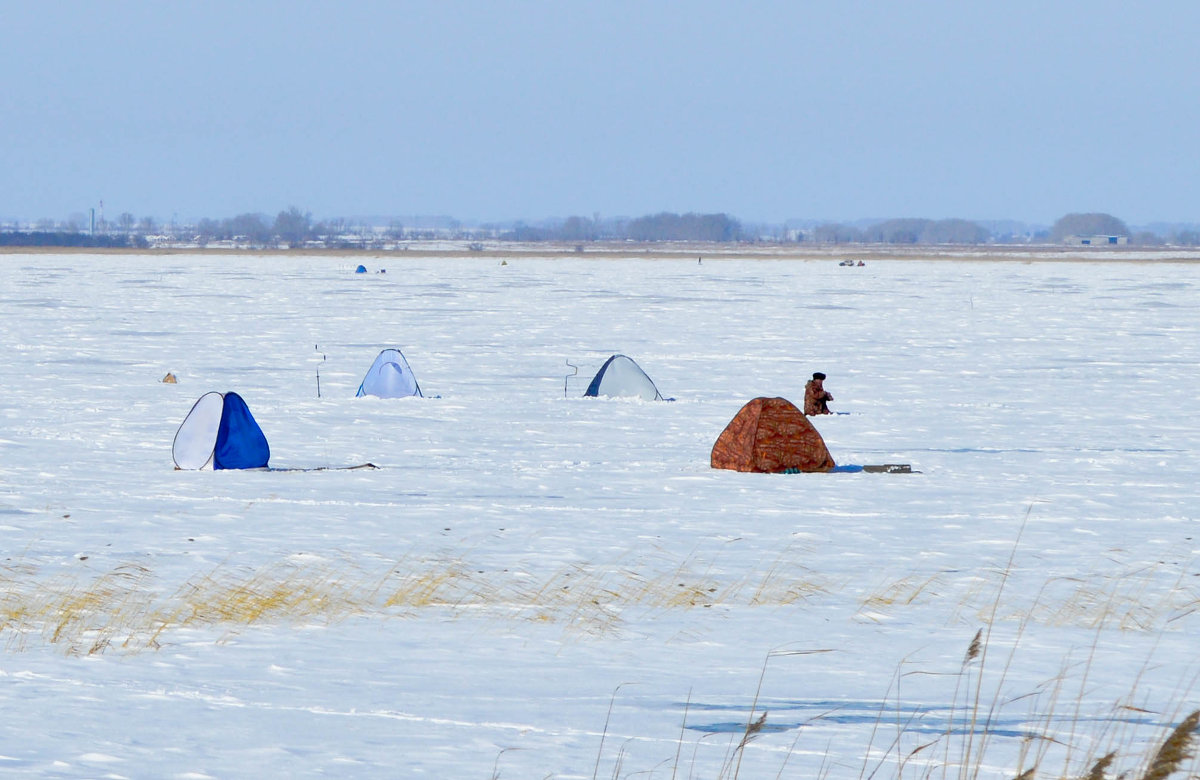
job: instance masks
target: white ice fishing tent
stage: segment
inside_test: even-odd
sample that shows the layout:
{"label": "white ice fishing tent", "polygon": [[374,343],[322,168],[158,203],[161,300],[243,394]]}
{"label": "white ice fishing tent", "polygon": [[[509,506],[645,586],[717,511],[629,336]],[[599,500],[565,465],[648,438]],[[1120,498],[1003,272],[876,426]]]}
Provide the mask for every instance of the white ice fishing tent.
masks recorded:
{"label": "white ice fishing tent", "polygon": [[357,397],[368,395],[391,398],[414,396],[421,397],[422,394],[410,367],[402,353],[397,349],[384,349],[378,356],[366,374],[357,392]]}
{"label": "white ice fishing tent", "polygon": [[645,400],[662,400],[662,396],[649,376],[629,357],[618,354],[610,357],[604,364],[590,383],[585,393],[585,397],[607,396],[612,397],[639,397]]}
{"label": "white ice fishing tent", "polygon": [[270,455],[267,440],[241,396],[233,392],[223,393],[209,392],[199,398],[177,431],[173,444],[172,453],[175,466],[180,469],[242,469],[267,467]]}

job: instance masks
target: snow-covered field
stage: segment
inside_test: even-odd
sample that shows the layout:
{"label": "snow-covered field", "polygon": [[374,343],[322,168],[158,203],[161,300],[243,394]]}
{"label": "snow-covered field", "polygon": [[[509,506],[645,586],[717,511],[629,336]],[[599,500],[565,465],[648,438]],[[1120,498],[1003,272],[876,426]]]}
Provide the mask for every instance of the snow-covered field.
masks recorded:
{"label": "snow-covered field", "polygon": [[[0,541],[0,775],[46,777],[814,778],[959,777],[963,760],[989,779],[1040,763],[1039,777],[1081,773],[1108,749],[1120,753],[1113,769],[1134,767],[1199,702],[1200,594],[1198,458],[1200,449],[1200,263],[898,260],[845,269],[833,261],[378,257],[0,254]],[[805,378],[823,370],[839,414],[814,421],[839,464],[910,463],[920,474],[751,475],[709,469],[710,446],[745,401],[768,394],[801,402]],[[194,401],[207,390],[239,392],[272,445],[272,471],[174,471],[171,438]],[[632,356],[674,403],[581,398],[588,380],[611,353]],[[428,398],[355,399],[356,386],[380,349],[393,345],[405,353]],[[378,470],[301,470],[369,462]],[[767,719],[739,750],[749,720]],[[984,649],[965,661],[979,628]]]}

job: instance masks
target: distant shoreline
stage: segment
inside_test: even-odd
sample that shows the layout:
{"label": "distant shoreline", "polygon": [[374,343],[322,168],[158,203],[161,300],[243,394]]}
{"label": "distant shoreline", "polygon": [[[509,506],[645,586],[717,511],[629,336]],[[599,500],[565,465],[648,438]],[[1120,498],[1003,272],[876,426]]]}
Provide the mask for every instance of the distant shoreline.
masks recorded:
{"label": "distant shoreline", "polygon": [[725,260],[864,261],[927,260],[971,262],[1007,261],[1028,262],[1139,262],[1200,263],[1200,247],[1127,247],[1113,248],[1039,245],[1033,246],[942,246],[843,245],[814,247],[768,244],[637,243],[619,242],[586,244],[504,243],[488,244],[480,248],[469,248],[468,242],[430,241],[409,243],[394,249],[293,248],[289,249],[176,247],[132,248],[46,247],[0,247],[0,255],[136,255],[159,256],[197,255],[214,257],[271,256],[374,258],[396,260],[419,257],[495,259],[546,258],[602,259]]}

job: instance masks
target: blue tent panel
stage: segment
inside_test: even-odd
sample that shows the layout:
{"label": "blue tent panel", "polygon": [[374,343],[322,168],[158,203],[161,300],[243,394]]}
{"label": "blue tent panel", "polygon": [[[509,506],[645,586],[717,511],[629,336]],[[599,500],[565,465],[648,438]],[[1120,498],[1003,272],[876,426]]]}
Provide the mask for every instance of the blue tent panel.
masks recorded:
{"label": "blue tent panel", "polygon": [[265,436],[242,398],[234,392],[227,392],[224,397],[224,403],[214,448],[213,469],[245,469],[267,467],[270,455],[269,447]]}

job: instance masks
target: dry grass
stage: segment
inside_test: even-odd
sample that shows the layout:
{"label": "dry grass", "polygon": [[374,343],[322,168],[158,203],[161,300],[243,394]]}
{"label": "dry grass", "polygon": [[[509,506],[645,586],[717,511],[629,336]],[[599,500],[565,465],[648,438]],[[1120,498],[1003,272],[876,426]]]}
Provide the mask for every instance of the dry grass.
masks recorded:
{"label": "dry grass", "polygon": [[64,647],[71,653],[95,654],[116,646],[129,646],[132,631],[147,637],[153,632],[141,624],[154,608],[153,593],[145,587],[151,575],[146,568],[129,564],[89,579],[66,577],[47,583],[28,578],[29,570],[23,567],[7,568],[0,578],[0,630],[4,631],[7,649],[24,649],[31,640]]}
{"label": "dry grass", "polygon": [[939,574],[929,575],[910,574],[890,583],[885,583],[861,600],[860,616],[867,616],[875,612],[882,612],[895,607],[911,605],[920,601],[936,598],[940,595],[940,588],[944,575]]}
{"label": "dry grass", "polygon": [[1185,763],[1193,757],[1192,744],[1195,739],[1197,727],[1200,726],[1200,711],[1193,711],[1174,729],[1151,759],[1147,768],[1142,776],[1142,780],[1164,780],[1183,767]]}
{"label": "dry grass", "polygon": [[[1133,567],[1114,562],[1110,566],[1077,576],[1055,577],[1030,585],[1028,579],[1037,573],[1023,574],[1027,581],[1020,591],[1032,594],[1027,602],[1011,598],[996,618],[1017,623],[1031,622],[1043,626],[1146,632],[1160,631],[1167,624],[1200,610],[1200,586],[1193,582],[1184,567],[1163,564]],[[1004,574],[1000,570],[987,574],[911,573],[878,582],[860,598],[859,619],[876,621],[905,607],[941,601],[951,603],[951,623],[989,621],[992,605],[992,595]]]}
{"label": "dry grass", "polygon": [[[1130,692],[1115,703],[1108,718],[1100,718],[1090,697],[1092,665],[1101,637],[1111,631],[1165,632],[1173,621],[1192,613],[1200,602],[1181,569],[1157,566],[1129,570],[1120,566],[1091,578],[1052,578],[1039,588],[1015,588],[1017,595],[1005,596],[1020,573],[1016,565],[1020,531],[1003,566],[993,572],[991,599],[978,600],[980,577],[967,577],[967,612],[980,616],[984,626],[971,637],[956,673],[952,705],[943,731],[931,739],[910,728],[920,715],[904,716],[899,684],[907,675],[946,675],[935,671],[904,671],[907,660],[898,667],[861,756],[858,778],[898,777],[975,779],[998,770],[993,756],[1000,715],[1016,701],[1029,700],[1028,729],[1012,759],[1002,759],[1011,777],[1021,780],[1083,778],[1090,780],[1164,780],[1179,773],[1198,778],[1194,746],[1200,724],[1200,709],[1174,722],[1163,741],[1147,750],[1142,742],[1148,710],[1137,706],[1139,683],[1151,660],[1132,670]],[[1013,697],[1007,679],[1027,628],[1035,622],[1090,628],[1095,638],[1084,659],[1064,658],[1057,674],[1026,694]],[[948,575],[911,575],[877,589],[861,600],[860,615],[871,619],[926,599],[945,598],[945,591],[955,589]],[[747,748],[766,724],[766,714],[758,709],[767,665],[782,652],[767,655],[742,733],[730,736],[729,753],[716,777],[737,779]],[[993,649],[993,630],[998,624],[1016,622],[1015,634]],[[885,749],[876,750],[875,742],[887,722],[894,722],[895,736]],[[1191,698],[1194,680],[1175,693],[1178,702]],[[783,767],[805,733],[800,726],[783,761]],[[673,776],[681,769],[677,747]],[[1086,723],[1100,720],[1099,733]],[[1132,766],[1111,775],[1120,763]],[[1048,769],[1052,762],[1061,761],[1061,769]],[[888,702],[894,696],[894,719]],[[989,649],[1000,655],[989,660]]]}
{"label": "dry grass", "polygon": [[[688,610],[723,606],[776,608],[793,606],[840,588],[797,562],[798,556],[787,550],[764,568],[733,576],[709,560],[649,558],[605,565],[577,564],[544,573],[485,569],[453,557],[404,559],[387,568],[368,568],[354,561],[320,562],[280,561],[255,569],[222,565],[197,575],[171,591],[146,567],[128,563],[107,571],[46,577],[30,564],[12,563],[0,569],[0,627],[7,649],[19,650],[34,642],[59,646],[74,654],[154,648],[176,628],[205,626],[240,627],[301,621],[334,622],[355,616],[409,617],[431,608],[498,618],[562,624],[569,631],[595,635],[620,627],[625,610]],[[860,596],[859,618],[875,621],[911,606],[944,600],[955,613],[952,622],[1001,620],[1102,630],[1157,631],[1197,610],[1200,600],[1196,587],[1165,567],[1115,568],[1081,577],[1050,579],[1038,589],[1023,586],[1020,593],[1037,593],[1032,602],[1009,605],[1001,613],[989,614],[997,605],[983,600],[985,576],[912,573],[879,585]]]}
{"label": "dry grass", "polygon": [[[735,579],[714,563],[691,557],[675,561],[661,555],[612,565],[578,564],[545,573],[484,569],[457,558],[409,558],[384,568],[351,561],[282,560],[257,569],[220,565],[172,589],[163,585],[148,567],[128,563],[107,571],[45,576],[32,564],[15,563],[0,569],[0,627],[7,649],[16,652],[36,643],[76,654],[154,650],[182,629],[217,629],[223,633],[251,626],[309,622],[331,623],[359,616],[403,619],[433,610],[452,618],[475,614],[489,619],[558,622],[569,632],[596,633],[618,628],[625,610],[673,611],[725,606],[752,608],[790,607],[831,587],[786,554],[759,570]],[[1008,658],[989,662],[990,630],[983,628],[964,646],[949,724],[944,733],[913,747],[900,739],[908,724],[896,723],[897,736],[885,750],[863,749],[875,764],[864,763],[860,777],[880,776],[885,767],[920,777],[976,778],[986,757],[1003,684],[1024,627],[1035,620],[1090,626],[1097,636],[1110,629],[1146,631],[1195,610],[1195,595],[1176,582],[1171,596],[1161,594],[1165,572],[1150,568],[1134,572],[1119,570],[1086,587],[1086,580],[1053,580],[1022,608],[1016,641],[1006,647]],[[1199,711],[1184,718],[1154,752],[1141,758],[1139,773],[1111,774],[1115,766],[1130,759],[1129,745],[1137,741],[1118,712],[1113,715],[1116,731],[1092,741],[1096,752],[1073,758],[1069,744],[1090,744],[1068,727],[1068,735],[1056,732],[1055,722],[1079,722],[1086,692],[1088,657],[1075,696],[1067,691],[1069,674],[1080,675],[1080,663],[1065,659],[1059,675],[1031,695],[1040,713],[1028,721],[1041,724],[1013,771],[1013,777],[1163,780],[1192,766]],[[907,576],[863,600],[864,610],[899,610],[924,599],[947,598],[947,576]],[[758,708],[762,677],[743,730],[734,737],[719,777],[737,777],[746,753],[768,724],[766,713]],[[1013,613],[996,595],[990,605],[971,605],[993,625]],[[1049,747],[1068,745],[1062,772],[1045,772]],[[1135,711],[1136,677],[1128,699],[1117,706],[1123,712]],[[997,594],[1014,572],[1011,559],[997,584]],[[909,673],[896,672],[895,702],[900,702],[899,681]],[[798,653],[775,652],[766,662]]]}
{"label": "dry grass", "polygon": [[[1070,743],[1085,742],[1069,723],[1065,735],[1055,728],[1055,710],[1067,706],[1076,709],[1068,721],[1091,720],[1099,713],[1079,710],[1087,684],[1085,670],[1076,701],[1067,691],[1065,671],[1049,683],[1047,699],[1035,697],[1044,708],[1040,717],[1030,717],[1028,723],[1041,723],[1039,733],[1029,733],[1022,741],[1031,751],[1022,750],[1007,774],[987,754],[997,704],[977,695],[984,686],[982,660],[986,657],[985,632],[982,628],[972,638],[963,657],[955,691],[956,705],[961,691],[967,703],[962,712],[951,712],[945,732],[930,739],[914,734],[923,741],[915,746],[903,745],[902,735],[922,717],[914,713],[893,723],[898,733],[886,748],[877,750],[874,745],[890,718],[885,704],[893,692],[889,690],[866,744],[861,749],[862,762],[856,773],[837,775],[865,780],[877,778],[979,778],[984,772],[1020,780],[1165,780],[1173,776],[1199,778],[1195,747],[1200,726],[1200,709],[1182,717],[1168,718],[1166,736],[1148,746],[1133,729],[1107,734],[1107,748],[1079,757],[1073,756]],[[768,666],[783,657],[823,654],[831,649],[803,652],[773,651],[766,656],[742,729],[730,732],[725,752],[713,776],[721,780],[738,780],[747,750],[766,731],[769,714],[759,706]],[[656,766],[671,763],[670,777],[705,777],[693,751],[690,766],[683,765],[683,724],[672,757]],[[810,727],[825,716],[819,715],[797,726],[774,777],[784,778],[786,767]],[[844,757],[854,754],[843,743],[837,749],[843,760],[825,753],[820,770],[811,776],[828,778],[828,765],[850,769]],[[1129,714],[1148,715],[1147,711],[1118,705],[1111,714],[1112,723],[1127,724]],[[598,776],[618,687],[613,693],[593,776]],[[624,753],[617,757],[613,777],[632,777],[646,773],[626,770]],[[1063,751],[1061,770],[1050,769],[1050,745]],[[895,702],[900,713],[899,680],[905,676],[902,663],[893,679]],[[778,754],[780,745],[768,747],[764,755]],[[1140,673],[1135,675],[1130,697],[1135,693]],[[805,752],[821,755],[821,748]],[[707,733],[695,741],[700,746]]]}
{"label": "dry grass", "polygon": [[172,592],[159,584],[151,569],[127,564],[106,572],[40,577],[35,567],[17,564],[0,570],[0,629],[9,650],[23,650],[33,641],[59,647],[71,654],[92,654],[114,649],[133,651],[158,648],[175,629],[211,626],[225,629],[292,622],[335,622],[358,616],[409,617],[431,609],[448,610],[452,616],[478,614],[500,619],[561,623],[569,631],[600,634],[620,626],[624,610],[685,610],[722,605],[765,607],[788,606],[824,590],[809,570],[794,565],[789,570],[781,559],[765,571],[731,583],[707,564],[701,572],[693,559],[663,566],[663,561],[641,561],[619,566],[575,565],[540,576],[525,572],[476,568],[459,559],[405,559],[384,570],[365,568],[353,562],[308,563],[286,560],[255,569],[222,565],[193,577]]}

